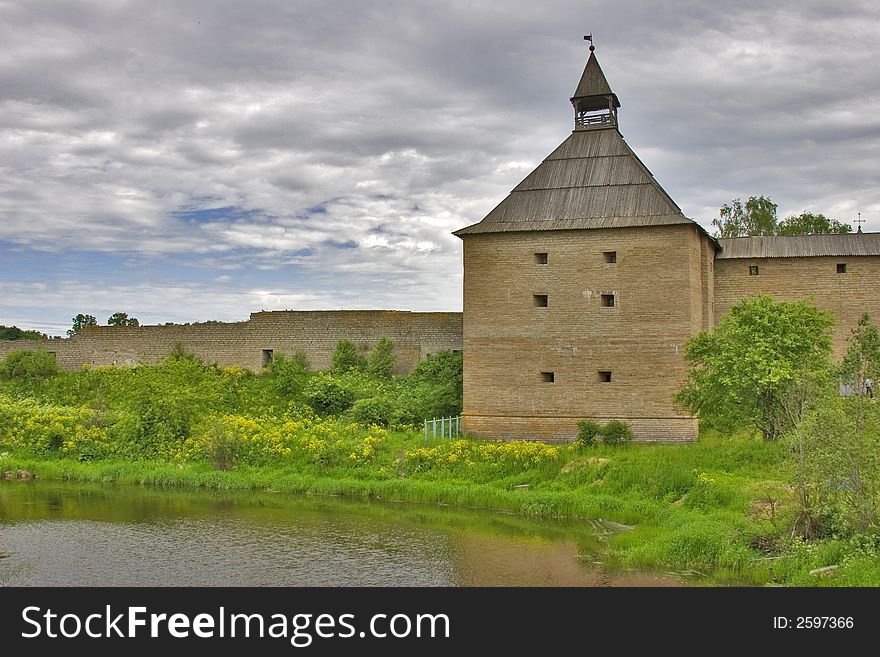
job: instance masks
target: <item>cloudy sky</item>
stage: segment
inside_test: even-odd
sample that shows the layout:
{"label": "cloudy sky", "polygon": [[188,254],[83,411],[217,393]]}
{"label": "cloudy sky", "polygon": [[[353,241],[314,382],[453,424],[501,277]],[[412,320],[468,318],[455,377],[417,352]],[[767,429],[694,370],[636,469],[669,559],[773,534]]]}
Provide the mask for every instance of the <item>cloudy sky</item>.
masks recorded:
{"label": "cloudy sky", "polygon": [[810,210],[852,223],[861,211],[865,230],[880,230],[880,10],[875,0],[819,2],[545,0],[541,2],[298,0],[0,0],[0,323],[62,335],[78,312],[94,314],[102,324],[115,311],[127,312],[145,323],[246,319],[250,312],[268,309],[392,308],[410,310],[460,310],[461,246],[451,231],[478,221],[572,130],[570,99],[588,55],[582,35],[592,32],[604,71],[621,102],[621,133],[687,215],[708,227],[722,203],[763,193],[778,203],[781,217]]}

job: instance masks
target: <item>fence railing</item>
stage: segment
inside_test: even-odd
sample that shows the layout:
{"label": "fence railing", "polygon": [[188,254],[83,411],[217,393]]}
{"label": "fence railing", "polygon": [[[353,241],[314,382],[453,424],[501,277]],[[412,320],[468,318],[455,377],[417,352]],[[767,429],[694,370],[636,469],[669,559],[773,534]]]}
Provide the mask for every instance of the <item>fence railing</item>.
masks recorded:
{"label": "fence railing", "polygon": [[462,436],[461,427],[461,416],[434,418],[430,420],[424,420],[424,438],[426,446],[428,442],[429,435],[434,439],[439,438],[456,438]]}

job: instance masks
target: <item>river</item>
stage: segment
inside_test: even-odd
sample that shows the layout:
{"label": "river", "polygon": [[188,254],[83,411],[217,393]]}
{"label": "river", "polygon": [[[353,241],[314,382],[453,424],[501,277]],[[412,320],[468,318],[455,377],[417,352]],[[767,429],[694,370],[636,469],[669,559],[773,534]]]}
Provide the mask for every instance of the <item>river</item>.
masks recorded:
{"label": "river", "polygon": [[0,586],[636,586],[682,585],[675,576],[636,572],[608,572],[596,558],[608,530],[599,522],[529,519],[518,515],[399,503],[378,503],[276,494],[232,494],[114,485],[93,485],[34,480],[0,482]]}

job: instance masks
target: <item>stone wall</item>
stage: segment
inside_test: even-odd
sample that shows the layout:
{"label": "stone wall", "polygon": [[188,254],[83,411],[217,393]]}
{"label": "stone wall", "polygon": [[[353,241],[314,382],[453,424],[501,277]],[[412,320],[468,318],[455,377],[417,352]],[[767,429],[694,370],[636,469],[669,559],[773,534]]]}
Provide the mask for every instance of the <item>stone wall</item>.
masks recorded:
{"label": "stone wall", "polygon": [[[836,320],[833,339],[835,357],[840,359],[846,348],[846,340],[863,313],[868,313],[876,324],[880,321],[880,256],[824,257],[718,259],[715,263],[715,317],[719,318],[744,297],[765,293],[781,301],[810,300],[819,307],[833,312]],[[838,273],[837,264],[846,264],[846,273]],[[750,275],[751,266],[758,266],[757,275]]]}
{"label": "stone wall", "polygon": [[386,337],[394,341],[398,373],[407,373],[426,355],[444,349],[458,350],[462,348],[462,314],[452,312],[426,313],[376,310],[372,311],[285,311],[252,313],[249,321],[233,323],[200,323],[189,325],[122,327],[90,327],[71,338],[40,341],[0,341],[0,357],[13,350],[43,349],[54,353],[61,368],[72,372],[84,366],[134,365],[140,363],[154,363],[168,356],[178,342],[185,351],[196,355],[205,361],[223,366],[238,366],[258,371],[270,357],[280,353],[291,354],[298,350],[306,352],[314,369],[328,369],[338,340],[345,338],[352,340],[365,355],[379,339]]}
{"label": "stone wall", "polygon": [[[464,430],[476,436],[501,439],[536,438],[565,441],[574,437],[578,419],[622,419],[629,423],[640,441],[683,441],[697,438],[697,422],[674,405],[674,396],[685,380],[684,343],[704,326],[712,311],[704,307],[710,297],[704,278],[710,266],[702,260],[713,255],[694,225],[606,230],[519,232],[464,236]],[[614,306],[603,305],[603,295],[614,295]],[[610,372],[611,381],[603,381],[604,372]],[[544,265],[537,253],[548,254]]]}

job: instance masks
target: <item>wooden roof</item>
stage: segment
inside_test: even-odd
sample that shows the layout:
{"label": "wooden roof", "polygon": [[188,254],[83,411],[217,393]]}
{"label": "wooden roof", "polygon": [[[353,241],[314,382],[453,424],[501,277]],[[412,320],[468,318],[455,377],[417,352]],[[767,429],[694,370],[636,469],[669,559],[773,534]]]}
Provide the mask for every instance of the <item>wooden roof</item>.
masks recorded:
{"label": "wooden roof", "polygon": [[717,239],[723,250],[715,256],[720,259],[747,258],[769,258],[835,256],[841,257],[852,256],[880,256],[880,233],[851,233],[847,234],[819,235],[746,237]]}
{"label": "wooden roof", "polygon": [[656,181],[650,172],[628,146],[615,128],[594,130],[575,131],[558,147],[497,206],[480,222],[455,232],[457,236],[492,232],[607,228],[691,224],[703,229],[682,214],[681,210]]}
{"label": "wooden roof", "polygon": [[591,52],[579,83],[571,100],[577,110],[588,110],[606,108],[608,104],[607,99],[611,95],[615,107],[621,107],[618,98],[611,89],[594,53]]}

